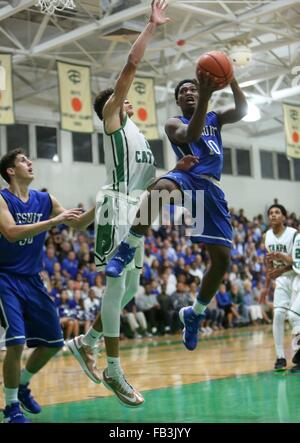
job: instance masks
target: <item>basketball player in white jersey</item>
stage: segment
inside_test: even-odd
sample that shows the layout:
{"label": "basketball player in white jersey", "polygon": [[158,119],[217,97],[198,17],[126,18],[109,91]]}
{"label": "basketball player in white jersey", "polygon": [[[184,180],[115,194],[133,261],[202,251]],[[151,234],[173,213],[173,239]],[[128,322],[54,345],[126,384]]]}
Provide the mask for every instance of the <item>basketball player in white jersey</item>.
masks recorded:
{"label": "basketball player in white jersey", "polygon": [[[274,299],[273,335],[275,344],[276,358],[274,369],[279,372],[286,369],[287,365],[284,348],[284,330],[285,320],[291,305],[293,282],[295,274],[291,267],[281,260],[273,260],[270,255],[267,260],[267,264],[268,268],[267,275],[266,287],[262,294],[261,300],[264,301],[270,288],[271,279],[275,279],[276,283]],[[293,241],[297,230],[291,227],[286,227],[284,223],[287,216],[286,208],[279,204],[274,204],[268,210],[268,215],[271,227],[265,234],[265,243],[268,253],[280,253],[286,256],[292,255]]]}
{"label": "basketball player in white jersey", "polygon": [[[106,266],[107,262],[124,236],[128,233],[131,222],[123,224],[117,223],[125,211],[130,211],[130,207],[138,209],[139,199],[134,197],[139,191],[144,192],[155,180],[155,161],[148,143],[137,127],[129,118],[133,113],[132,105],[125,99],[134,79],[137,67],[143,56],[147,45],[158,26],[165,24],[170,20],[165,17],[166,1],[153,0],[151,4],[152,11],[149,22],[132,47],[125,65],[117,81],[114,89],[108,89],[102,92],[97,96],[94,106],[95,111],[104,125],[104,145],[107,182],[97,197],[96,216],[96,223],[98,227],[96,235],[95,252],[97,268],[99,270]],[[85,336],[80,336],[68,342],[69,347],[85,372],[95,383],[103,382],[106,387],[114,392],[121,403],[129,407],[137,407],[144,403],[143,396],[127,382],[120,363],[119,350],[120,316],[121,309],[133,298],[139,287],[140,272],[143,266],[144,241],[142,237],[131,264],[126,269],[120,278],[106,277],[106,290],[103,297],[101,313]],[[104,335],[108,366],[103,372],[102,379],[95,365],[95,359],[93,355],[93,348],[102,334]],[[184,166],[188,163],[187,169],[197,162],[192,156],[186,156],[190,158],[190,163],[182,159],[180,163]],[[109,218],[109,223],[104,224],[107,213]]]}
{"label": "basketball player in white jersey", "polygon": [[292,348],[295,353],[291,361],[296,365],[291,368],[290,372],[295,373],[300,373],[300,234],[299,232],[294,235],[294,241],[292,251],[292,255],[287,255],[283,253],[272,253],[268,255],[268,260],[280,260],[290,267],[295,272],[295,276],[293,281],[292,294],[292,298],[291,305],[288,311],[288,317],[292,327],[293,340],[292,341]]}

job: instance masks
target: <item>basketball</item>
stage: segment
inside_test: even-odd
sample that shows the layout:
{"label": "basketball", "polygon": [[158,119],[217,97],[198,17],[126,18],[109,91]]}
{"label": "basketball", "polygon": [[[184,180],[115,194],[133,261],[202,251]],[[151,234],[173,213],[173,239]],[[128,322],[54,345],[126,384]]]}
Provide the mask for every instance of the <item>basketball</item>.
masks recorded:
{"label": "basketball", "polygon": [[233,77],[233,67],[229,59],[223,52],[217,51],[212,51],[201,55],[197,61],[196,66],[196,74],[198,78],[200,72],[208,73],[216,79],[216,83],[220,85],[219,89],[222,89],[228,85],[232,81]]}

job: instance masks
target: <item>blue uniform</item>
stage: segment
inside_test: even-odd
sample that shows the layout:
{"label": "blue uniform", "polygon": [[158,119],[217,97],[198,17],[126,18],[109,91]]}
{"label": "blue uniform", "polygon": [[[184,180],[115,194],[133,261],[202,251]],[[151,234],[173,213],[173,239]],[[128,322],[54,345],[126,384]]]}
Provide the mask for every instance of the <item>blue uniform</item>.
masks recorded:
{"label": "blue uniform", "polygon": [[[27,343],[28,347],[46,346],[63,347],[63,337],[59,321],[54,304],[47,291],[39,274],[43,267],[43,249],[46,233],[41,234],[11,243],[6,240],[4,236],[0,235],[0,323],[5,332],[5,346]],[[0,191],[16,224],[30,224],[48,220],[52,211],[52,203],[48,193],[30,190],[28,202],[24,202],[8,190],[8,188]]]}
{"label": "blue uniform", "polygon": [[[179,161],[184,156],[190,154],[198,157],[199,162],[187,172],[181,171],[174,171],[170,172],[163,177],[174,181],[180,188],[188,198],[192,200],[191,204],[192,214],[197,219],[196,223],[197,227],[193,231],[191,238],[192,242],[197,243],[201,242],[211,244],[218,244],[231,247],[232,243],[232,231],[230,215],[224,194],[218,183],[221,177],[221,173],[223,168],[223,149],[221,135],[221,129],[218,117],[215,112],[209,112],[206,116],[205,125],[201,137],[197,142],[179,146],[170,140],[173,149]],[[182,116],[178,117],[185,124],[189,124],[190,120]],[[204,191],[204,200],[202,201],[197,191]],[[202,212],[199,217],[199,207]],[[202,224],[198,219],[202,218]]]}

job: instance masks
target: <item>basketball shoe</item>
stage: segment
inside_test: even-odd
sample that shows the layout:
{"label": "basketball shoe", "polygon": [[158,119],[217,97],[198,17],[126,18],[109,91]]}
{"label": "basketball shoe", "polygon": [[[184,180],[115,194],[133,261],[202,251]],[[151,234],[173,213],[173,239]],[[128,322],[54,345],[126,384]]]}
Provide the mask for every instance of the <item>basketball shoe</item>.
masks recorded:
{"label": "basketball shoe", "polygon": [[18,396],[18,398],[23,409],[33,414],[37,414],[41,412],[41,408],[34,398],[31,394],[31,390],[28,387],[29,383],[28,383],[24,385],[19,385]]}
{"label": "basketball shoe", "polygon": [[286,370],[287,366],[287,362],[285,358],[277,358],[274,365],[274,370],[280,372],[278,371],[282,371]]}
{"label": "basketball shoe", "polygon": [[25,417],[25,416],[21,410],[18,402],[17,402],[10,405],[6,406],[4,410],[3,411],[4,416],[3,423],[31,423],[31,421]]}
{"label": "basketball shoe", "polygon": [[199,327],[201,322],[206,316],[202,314],[196,314],[192,307],[186,307],[179,310],[179,315],[180,319],[184,326],[183,333],[182,331],[183,342],[186,348],[191,351],[197,347],[199,331]]}
{"label": "basketball shoe", "polygon": [[105,274],[110,277],[116,278],[121,276],[125,268],[133,259],[135,254],[136,248],[134,247],[130,247],[128,243],[122,241],[112,258],[109,261],[105,269]]}
{"label": "basketball shoe", "polygon": [[116,378],[107,376],[107,367],[103,372],[103,376],[102,381],[105,387],[113,392],[117,397],[120,403],[127,407],[135,408],[140,406],[144,403],[144,399],[142,395],[129,384],[122,373],[118,374]]}
{"label": "basketball shoe", "polygon": [[84,344],[82,340],[85,335],[81,335],[70,340],[66,343],[68,347],[88,377],[95,383],[100,384],[101,382],[101,376],[98,368],[97,367],[95,355],[96,353],[97,347],[93,348],[90,346]]}

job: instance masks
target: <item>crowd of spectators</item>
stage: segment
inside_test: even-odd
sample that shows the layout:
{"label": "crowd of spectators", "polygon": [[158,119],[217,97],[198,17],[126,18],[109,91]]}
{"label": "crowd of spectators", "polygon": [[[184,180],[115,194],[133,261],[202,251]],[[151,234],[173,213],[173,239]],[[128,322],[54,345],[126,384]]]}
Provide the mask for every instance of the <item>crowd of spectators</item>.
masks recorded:
{"label": "crowd of spectators", "polygon": [[[149,229],[145,241],[145,255],[139,290],[136,296],[124,309],[121,315],[121,335],[130,338],[139,338],[143,336],[173,334],[180,331],[179,311],[182,307],[192,305],[209,262],[208,255],[204,244],[192,244],[188,237],[184,236],[185,226],[169,223],[156,229]],[[201,326],[202,333],[210,334],[217,330],[272,322],[272,295],[274,284],[265,305],[261,305],[258,300],[266,278],[266,268],[264,263],[265,249],[263,241],[263,234],[268,228],[267,220],[261,214],[249,220],[242,209],[237,213],[231,208],[233,232],[233,245],[231,253],[231,264],[216,295],[205,312],[206,317]],[[49,292],[56,305],[66,339],[87,331],[101,308],[101,302],[105,286],[105,277],[103,273],[97,273],[93,258],[94,234],[92,225],[86,232],[77,232],[63,226],[50,229],[47,236],[44,253],[44,269],[43,276]],[[298,227],[298,221],[295,214],[290,214],[286,225]]]}

